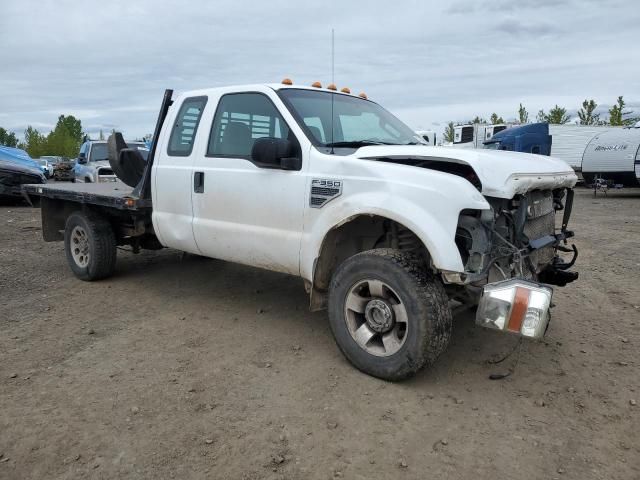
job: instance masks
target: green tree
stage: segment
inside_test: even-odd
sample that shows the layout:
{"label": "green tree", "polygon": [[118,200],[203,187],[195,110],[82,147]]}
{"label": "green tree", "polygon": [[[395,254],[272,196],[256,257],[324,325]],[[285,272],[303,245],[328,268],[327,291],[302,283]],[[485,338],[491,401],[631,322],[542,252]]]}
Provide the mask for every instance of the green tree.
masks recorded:
{"label": "green tree", "polygon": [[578,112],[579,121],[580,125],[597,125],[599,122],[599,114],[595,114],[594,112],[598,105],[593,99],[589,100],[585,99],[582,104],[582,108]]}
{"label": "green tree", "polygon": [[490,119],[490,123],[494,125],[497,124],[501,124],[505,123],[502,117],[501,116],[499,117],[496,113],[492,113]]}
{"label": "green tree", "polygon": [[19,146],[24,149],[33,158],[37,158],[43,155],[47,155],[47,137],[42,134],[36,129],[30,126],[28,126],[24,134],[25,142]]}
{"label": "green tree", "polygon": [[476,115],[476,117],[469,123],[478,124],[486,123],[486,121],[482,118]]}
{"label": "green tree", "polygon": [[454,139],[454,122],[448,122],[444,132],[443,139],[444,141],[449,143],[453,143]]}
{"label": "green tree", "polygon": [[0,126],[0,145],[11,147],[17,147],[18,143],[18,140],[14,132],[10,132]]}
{"label": "green tree", "polygon": [[546,122],[550,124],[566,124],[571,119],[570,115],[567,115],[565,108],[560,107],[556,104],[549,112],[550,113],[546,114],[543,109],[538,112],[537,119],[540,122]]}
{"label": "green tree", "polygon": [[623,111],[626,104],[623,99],[623,96],[618,96],[616,104],[609,111],[609,124],[613,126],[617,126],[630,125],[634,123],[635,119],[627,118],[623,118],[631,113],[631,111]]}
{"label": "green tree", "polygon": [[528,113],[525,107],[520,102],[518,110],[519,123],[524,124],[528,123]]}
{"label": "green tree", "polygon": [[70,115],[60,115],[54,130],[51,131],[47,137],[48,155],[54,155],[67,157],[71,158],[76,156],[79,150],[83,138],[81,121]]}
{"label": "green tree", "polygon": [[104,134],[102,129],[100,129],[99,134],[99,140],[105,140]]}

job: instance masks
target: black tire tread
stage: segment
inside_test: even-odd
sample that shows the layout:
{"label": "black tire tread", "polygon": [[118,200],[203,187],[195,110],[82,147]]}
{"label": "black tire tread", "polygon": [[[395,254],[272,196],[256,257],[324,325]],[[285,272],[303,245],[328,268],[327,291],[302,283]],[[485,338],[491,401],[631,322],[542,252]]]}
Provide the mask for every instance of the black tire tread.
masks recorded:
{"label": "black tire tread", "polygon": [[[103,217],[92,212],[74,212],[67,218],[67,224],[75,217],[80,217],[84,222],[89,230],[88,234],[92,240],[93,248],[91,254],[94,259],[84,273],[80,273],[74,270],[77,277],[86,281],[100,280],[111,276],[115,268],[117,253],[116,238],[110,223]],[[69,262],[73,262],[72,258]]]}
{"label": "black tire tread", "polygon": [[[345,261],[356,261],[364,256],[376,255],[399,266],[412,279],[430,314],[431,326],[430,333],[422,338],[422,358],[409,359],[402,368],[396,371],[391,378],[386,376],[386,380],[399,381],[412,376],[420,370],[433,364],[446,349],[451,339],[452,327],[452,315],[448,303],[448,298],[441,282],[433,273],[429,271],[419,259],[411,253],[389,248],[379,248],[358,253]],[[335,283],[338,277],[339,269],[334,274],[331,282],[330,295],[335,291]],[[343,354],[351,360],[348,352],[338,345]]]}

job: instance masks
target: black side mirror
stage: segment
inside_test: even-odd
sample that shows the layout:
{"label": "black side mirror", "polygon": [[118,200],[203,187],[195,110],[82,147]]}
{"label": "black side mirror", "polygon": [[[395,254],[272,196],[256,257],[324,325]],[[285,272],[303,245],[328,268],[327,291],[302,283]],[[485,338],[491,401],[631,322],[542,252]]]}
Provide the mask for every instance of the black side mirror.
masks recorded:
{"label": "black side mirror", "polygon": [[85,164],[87,163],[86,154],[83,152],[79,153],[79,154],[77,162],[81,164]]}
{"label": "black side mirror", "polygon": [[251,157],[253,161],[260,166],[267,168],[278,168],[286,170],[300,170],[302,166],[302,160],[292,156],[292,144],[288,140],[269,137],[264,137],[256,140],[252,148]]}

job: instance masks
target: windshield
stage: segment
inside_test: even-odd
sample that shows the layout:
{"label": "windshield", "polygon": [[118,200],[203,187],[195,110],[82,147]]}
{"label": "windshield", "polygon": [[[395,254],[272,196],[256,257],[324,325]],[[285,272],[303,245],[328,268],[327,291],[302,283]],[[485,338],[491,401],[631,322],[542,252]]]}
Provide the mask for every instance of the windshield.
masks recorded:
{"label": "windshield", "polygon": [[[365,145],[387,144],[396,145],[423,144],[423,140],[411,129],[390,113],[375,103],[356,97],[328,92],[297,89],[283,89],[278,92],[285,102],[298,122],[316,146],[326,147],[335,146],[351,147],[355,148]],[[331,135],[331,115],[333,107],[333,135]]]}
{"label": "windshield", "polygon": [[[108,147],[106,143],[94,143],[91,148],[90,158],[89,161],[108,161]],[[145,143],[127,143],[127,147],[130,148],[138,149],[142,155],[145,160],[146,160],[148,153]]]}

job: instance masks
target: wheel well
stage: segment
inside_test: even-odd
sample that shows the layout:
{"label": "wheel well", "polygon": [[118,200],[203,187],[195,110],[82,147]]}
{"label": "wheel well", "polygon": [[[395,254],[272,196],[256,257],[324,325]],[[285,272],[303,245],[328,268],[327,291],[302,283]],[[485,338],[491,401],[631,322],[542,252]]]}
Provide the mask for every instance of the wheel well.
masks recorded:
{"label": "wheel well", "polygon": [[323,240],[320,252],[314,264],[313,282],[311,288],[311,311],[320,310],[327,307],[327,294],[332,275],[338,265],[348,258],[358,253],[376,248],[391,248],[404,251],[411,251],[424,260],[425,268],[431,268],[430,256],[426,247],[415,233],[400,223],[382,216],[374,215],[359,215],[349,219],[328,232]]}

